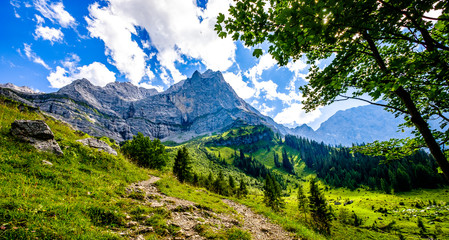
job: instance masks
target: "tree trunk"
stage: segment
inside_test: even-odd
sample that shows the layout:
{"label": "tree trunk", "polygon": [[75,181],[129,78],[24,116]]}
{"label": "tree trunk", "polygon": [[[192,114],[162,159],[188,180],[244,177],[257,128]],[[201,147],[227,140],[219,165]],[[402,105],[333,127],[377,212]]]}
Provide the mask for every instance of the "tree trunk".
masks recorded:
{"label": "tree trunk", "polygon": [[[439,165],[445,176],[448,181],[449,179],[449,163],[439,145],[436,141],[426,121],[422,117],[411,97],[409,92],[407,92],[402,86],[393,92],[402,100],[402,101],[407,109],[407,111],[410,115],[411,121],[415,126],[423,137],[426,144],[432,154]],[[375,43],[366,30],[362,34],[366,40],[373,54],[373,56],[376,61],[381,69],[385,74],[389,74],[389,70],[388,70],[384,61],[379,52]]]}
{"label": "tree trunk", "polygon": [[416,127],[420,133],[423,137],[427,146],[442,170],[447,180],[449,180],[449,163],[443,152],[433,136],[429,127],[426,121],[422,117],[415,105],[409,93],[403,88],[399,87],[395,92],[402,101],[406,107],[411,117],[411,121]]}

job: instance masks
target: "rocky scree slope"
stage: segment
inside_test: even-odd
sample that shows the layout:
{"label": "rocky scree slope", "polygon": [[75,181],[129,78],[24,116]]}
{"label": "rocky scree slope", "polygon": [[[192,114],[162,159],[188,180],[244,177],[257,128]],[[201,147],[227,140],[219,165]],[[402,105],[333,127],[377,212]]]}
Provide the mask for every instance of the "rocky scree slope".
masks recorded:
{"label": "rocky scree slope", "polygon": [[201,74],[197,70],[191,77],[172,86],[164,92],[158,92],[154,89],[148,89],[137,87],[129,83],[117,82],[111,83],[103,87],[94,86],[86,79],[77,80],[54,93],[42,94],[35,94],[17,91],[5,88],[0,88],[0,94],[35,107],[57,118],[67,122],[76,128],[93,136],[107,136],[118,141],[128,140],[141,131],[146,136],[179,142],[185,141],[197,136],[210,133],[223,131],[235,127],[246,125],[265,125],[277,132],[286,133],[285,127],[277,124],[270,118],[261,114],[239,97],[232,88],[224,79],[222,73],[209,70]]}

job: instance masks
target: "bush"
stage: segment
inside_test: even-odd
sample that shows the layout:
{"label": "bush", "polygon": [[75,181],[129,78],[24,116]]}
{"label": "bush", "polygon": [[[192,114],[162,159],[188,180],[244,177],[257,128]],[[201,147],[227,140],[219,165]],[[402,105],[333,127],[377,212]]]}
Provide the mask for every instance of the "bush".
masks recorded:
{"label": "bush", "polygon": [[168,160],[168,156],[165,150],[165,146],[161,143],[159,139],[154,139],[153,141],[148,137],[143,136],[143,134],[139,132],[138,135],[133,136],[133,140],[127,141],[124,144],[121,149],[125,156],[137,162],[138,165],[149,168],[162,170],[161,169],[166,166]]}

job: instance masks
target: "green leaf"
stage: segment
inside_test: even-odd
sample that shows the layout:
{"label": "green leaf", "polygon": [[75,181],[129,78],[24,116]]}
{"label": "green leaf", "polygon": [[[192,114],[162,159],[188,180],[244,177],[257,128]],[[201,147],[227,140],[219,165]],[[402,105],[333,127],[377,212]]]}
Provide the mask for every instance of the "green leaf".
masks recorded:
{"label": "green leaf", "polygon": [[220,32],[219,35],[220,38],[225,38],[227,35],[227,33],[225,32]]}
{"label": "green leaf", "polygon": [[254,56],[258,58],[262,55],[263,55],[263,53],[262,49],[254,49],[253,53],[253,57]]}
{"label": "green leaf", "polygon": [[225,18],[224,14],[220,13],[219,14],[217,18],[217,24],[219,24],[223,22]]}

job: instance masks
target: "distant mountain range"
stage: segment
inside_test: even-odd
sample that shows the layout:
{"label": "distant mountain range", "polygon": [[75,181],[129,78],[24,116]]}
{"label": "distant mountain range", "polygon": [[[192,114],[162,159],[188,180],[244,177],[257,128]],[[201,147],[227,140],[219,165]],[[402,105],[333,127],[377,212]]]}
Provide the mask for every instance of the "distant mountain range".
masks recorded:
{"label": "distant mountain range", "polygon": [[339,111],[332,116],[327,120],[321,124],[319,128],[315,131],[305,124],[296,128],[291,130],[291,134],[308,138],[321,142],[321,141],[332,145],[337,145],[350,146],[354,143],[368,143],[377,140],[383,141],[392,138],[403,138],[411,136],[411,130],[406,130],[403,132],[398,130],[398,125],[404,122],[404,120],[400,118],[395,118],[393,114],[384,110],[382,107],[373,105],[367,105],[348,109],[343,111]]}
{"label": "distant mountain range", "polygon": [[392,137],[403,137],[407,135],[396,132],[397,126],[401,121],[380,107],[374,106],[365,106],[338,112],[326,121],[316,131],[305,125],[292,129],[276,123],[273,119],[262,114],[239,97],[232,88],[224,79],[222,73],[209,70],[201,74],[197,70],[191,77],[172,86],[164,92],[158,92],[154,89],[147,89],[135,86],[130,83],[118,82],[111,83],[103,87],[94,86],[86,79],[77,80],[53,93],[36,93],[25,87],[17,87],[11,84],[0,85],[0,95],[34,106],[54,117],[69,123],[76,128],[93,136],[107,136],[118,141],[127,140],[139,132],[149,137],[182,142],[201,135],[222,132],[232,128],[248,125],[265,125],[281,135],[290,134],[300,136],[335,145],[350,145],[354,143],[370,142],[374,140],[385,140]]}

